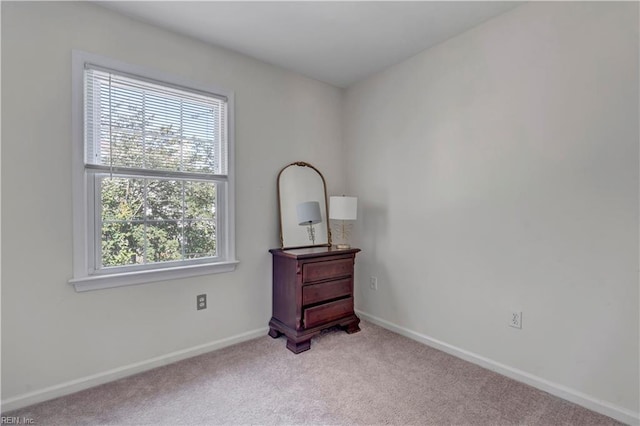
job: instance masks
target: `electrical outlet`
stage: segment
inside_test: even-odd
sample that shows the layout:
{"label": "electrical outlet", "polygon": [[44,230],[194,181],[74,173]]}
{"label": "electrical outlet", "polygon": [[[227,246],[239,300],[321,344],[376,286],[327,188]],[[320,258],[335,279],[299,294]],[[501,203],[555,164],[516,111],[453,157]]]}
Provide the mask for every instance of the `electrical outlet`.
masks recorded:
{"label": "electrical outlet", "polygon": [[202,295],[197,295],[197,310],[207,309],[207,305],[206,294],[200,294]]}
{"label": "electrical outlet", "polygon": [[510,313],[509,326],[519,329],[522,329],[522,312],[520,311],[513,311]]}
{"label": "electrical outlet", "polygon": [[369,286],[370,284],[370,289],[375,290],[379,289],[378,288],[378,282],[377,277],[371,276]]}

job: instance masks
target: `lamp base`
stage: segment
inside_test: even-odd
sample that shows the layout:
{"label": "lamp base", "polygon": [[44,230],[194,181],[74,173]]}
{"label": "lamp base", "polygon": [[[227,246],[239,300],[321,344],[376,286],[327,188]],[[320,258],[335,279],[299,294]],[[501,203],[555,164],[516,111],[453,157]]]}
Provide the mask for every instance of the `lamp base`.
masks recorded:
{"label": "lamp base", "polygon": [[337,244],[336,247],[337,249],[341,250],[345,249],[349,249],[351,248],[349,244]]}

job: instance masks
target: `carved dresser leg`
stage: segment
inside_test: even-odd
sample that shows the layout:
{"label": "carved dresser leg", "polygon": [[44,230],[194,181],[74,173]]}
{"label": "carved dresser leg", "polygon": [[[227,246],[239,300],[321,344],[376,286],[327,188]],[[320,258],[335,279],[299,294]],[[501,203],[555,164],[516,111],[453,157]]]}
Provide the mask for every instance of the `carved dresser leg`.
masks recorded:
{"label": "carved dresser leg", "polygon": [[359,321],[353,321],[355,322],[351,322],[346,328],[346,333],[350,334],[355,333],[361,331],[358,324],[359,324]]}
{"label": "carved dresser leg", "polygon": [[268,335],[273,338],[277,338],[282,335],[282,333],[275,329],[270,327],[269,330]]}
{"label": "carved dresser leg", "polygon": [[295,342],[294,340],[288,338],[286,347],[294,353],[297,354],[304,351],[309,350],[311,345],[311,339],[299,342]]}

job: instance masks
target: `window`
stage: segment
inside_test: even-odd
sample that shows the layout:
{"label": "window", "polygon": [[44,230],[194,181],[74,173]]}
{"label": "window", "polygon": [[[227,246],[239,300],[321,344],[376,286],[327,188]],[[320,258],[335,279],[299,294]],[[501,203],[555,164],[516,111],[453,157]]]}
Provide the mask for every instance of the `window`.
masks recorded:
{"label": "window", "polygon": [[74,277],[71,281],[79,291],[234,270],[236,264],[233,237],[233,98],[230,92],[185,82],[180,79],[82,52],[73,52],[74,180]]}

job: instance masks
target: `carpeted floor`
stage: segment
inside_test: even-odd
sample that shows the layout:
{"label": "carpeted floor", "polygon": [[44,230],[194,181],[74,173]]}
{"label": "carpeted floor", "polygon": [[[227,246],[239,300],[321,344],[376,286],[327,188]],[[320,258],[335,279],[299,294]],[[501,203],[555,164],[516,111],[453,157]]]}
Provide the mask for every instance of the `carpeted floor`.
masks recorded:
{"label": "carpeted floor", "polygon": [[419,425],[618,425],[616,421],[363,321],[361,332],[350,335],[338,330],[331,330],[313,339],[310,351],[295,356],[285,348],[285,338],[272,339],[267,336],[136,375],[71,395],[3,414],[31,419],[38,425],[130,425],[311,424],[372,425],[376,424]]}

